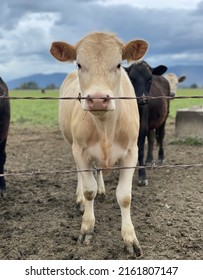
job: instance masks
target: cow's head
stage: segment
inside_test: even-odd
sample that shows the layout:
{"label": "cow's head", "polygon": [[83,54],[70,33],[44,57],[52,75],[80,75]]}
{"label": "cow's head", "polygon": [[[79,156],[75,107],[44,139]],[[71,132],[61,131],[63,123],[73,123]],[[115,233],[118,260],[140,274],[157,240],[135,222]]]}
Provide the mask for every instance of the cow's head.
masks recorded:
{"label": "cow's head", "polygon": [[133,40],[126,44],[124,44],[111,33],[91,33],[85,37],[74,46],[64,42],[55,42],[52,44],[50,52],[57,60],[71,62],[76,61],[78,69],[78,74],[81,91],[81,96],[88,98],[82,101],[82,106],[84,110],[97,111],[107,111],[115,109],[115,100],[110,97],[120,97],[120,82],[123,69],[122,69],[121,64],[122,60],[135,61],[141,59],[146,52],[148,47],[147,41],[141,40]]}
{"label": "cow's head", "polygon": [[176,95],[176,91],[179,85],[179,83],[183,82],[186,78],[186,76],[181,76],[179,77],[175,74],[173,73],[169,73],[163,76],[168,80],[170,87],[170,96],[173,97]]}
{"label": "cow's head", "polygon": [[138,98],[138,105],[144,105],[148,103],[148,99],[146,98],[149,94],[151,84],[152,80],[152,75],[160,75],[164,74],[167,70],[167,67],[163,65],[160,65],[154,68],[148,65],[145,61],[140,61],[142,62],[134,63],[125,69],[127,72],[135,91],[136,95]]}

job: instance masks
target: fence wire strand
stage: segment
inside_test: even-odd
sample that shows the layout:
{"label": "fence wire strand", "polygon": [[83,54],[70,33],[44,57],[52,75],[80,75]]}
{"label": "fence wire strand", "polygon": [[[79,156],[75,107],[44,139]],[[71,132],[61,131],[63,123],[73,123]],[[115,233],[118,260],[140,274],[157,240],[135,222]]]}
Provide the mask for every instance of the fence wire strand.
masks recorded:
{"label": "fence wire strand", "polygon": [[[41,97],[27,96],[23,97],[19,96],[6,96],[4,95],[0,96],[0,99],[19,100],[76,100],[80,101],[85,99],[89,99],[89,97],[82,97],[80,94],[76,97],[69,96],[65,97],[57,97],[45,96]],[[112,97],[108,97],[109,101],[111,99],[117,100],[115,99],[128,100],[135,99],[140,100],[144,99],[145,100],[167,99],[171,100],[178,99],[203,99],[203,92],[202,95],[192,96],[177,96],[173,97],[169,96],[156,96],[158,97],[150,96],[144,96],[139,97],[135,96],[132,97],[130,96]],[[91,97],[91,99],[106,99],[106,97]]]}
{"label": "fence wire strand", "polygon": [[80,170],[76,169],[62,170],[43,171],[39,170],[30,172],[12,172],[8,173],[0,174],[0,177],[4,177],[3,176],[7,177],[24,176],[32,176],[47,175],[66,174],[74,173],[93,172],[98,172],[105,171],[103,172],[111,171],[115,171],[131,169],[144,169],[142,168],[155,170],[156,169],[161,169],[186,168],[201,168],[203,167],[203,163],[185,164],[180,164],[156,165],[155,163],[149,166],[119,166],[103,168],[99,168],[85,169]]}

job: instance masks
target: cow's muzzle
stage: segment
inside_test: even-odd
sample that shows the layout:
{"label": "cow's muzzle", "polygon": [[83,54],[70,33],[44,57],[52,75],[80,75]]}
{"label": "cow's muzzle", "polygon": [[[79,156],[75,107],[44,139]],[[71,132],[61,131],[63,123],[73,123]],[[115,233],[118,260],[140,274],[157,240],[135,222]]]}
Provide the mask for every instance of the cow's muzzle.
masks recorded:
{"label": "cow's muzzle", "polygon": [[175,97],[176,93],[171,91],[170,94],[171,99],[173,99]]}
{"label": "cow's muzzle", "polygon": [[89,95],[87,96],[86,101],[86,109],[89,111],[107,111],[112,110],[112,106],[111,106],[112,101],[109,95],[100,94],[98,93],[99,94]]}
{"label": "cow's muzzle", "polygon": [[149,100],[146,96],[145,94],[141,95],[143,96],[137,97],[137,101],[138,105],[144,105],[148,104]]}

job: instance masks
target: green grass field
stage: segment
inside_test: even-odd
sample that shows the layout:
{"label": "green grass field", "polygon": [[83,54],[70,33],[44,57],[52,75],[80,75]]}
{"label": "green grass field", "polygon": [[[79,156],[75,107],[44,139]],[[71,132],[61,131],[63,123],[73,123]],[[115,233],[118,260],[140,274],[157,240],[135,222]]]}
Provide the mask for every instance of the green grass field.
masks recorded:
{"label": "green grass field", "polygon": [[[170,111],[169,118],[175,118],[177,110],[179,109],[188,108],[199,105],[203,106],[203,98],[197,99],[194,99],[189,98],[185,99],[175,99],[170,102]],[[193,96],[201,96],[203,97],[203,89],[178,89],[177,94],[177,96],[184,96],[188,97]]]}
{"label": "green grass field", "polygon": [[[11,100],[11,123],[14,124],[26,125],[43,126],[47,127],[54,126],[58,125],[58,100],[25,100]],[[43,95],[40,90],[11,90],[8,94],[12,97],[58,97],[58,90],[51,91],[53,90],[47,91]]]}
{"label": "green grass field", "polygon": [[[58,100],[11,100],[11,123],[15,125],[22,125],[26,126],[29,125],[49,127],[58,126]],[[169,118],[174,120],[176,113],[177,109],[183,108],[187,108],[191,107],[195,105],[203,105],[203,99],[176,99],[171,101]],[[17,97],[58,97],[58,90],[52,91],[47,90],[45,94],[43,94],[38,90],[33,91],[31,90],[11,90],[9,93],[12,98],[12,96]],[[178,89],[177,96],[203,96],[203,89]]]}

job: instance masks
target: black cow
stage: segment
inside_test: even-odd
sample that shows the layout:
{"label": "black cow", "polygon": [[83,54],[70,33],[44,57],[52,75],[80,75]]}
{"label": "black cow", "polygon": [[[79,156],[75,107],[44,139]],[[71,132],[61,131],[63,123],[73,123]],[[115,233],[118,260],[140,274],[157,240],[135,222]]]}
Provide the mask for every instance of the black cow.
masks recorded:
{"label": "black cow", "polygon": [[[1,97],[8,97],[8,89],[6,84],[0,77],[0,174],[5,174],[4,173],[4,167],[6,160],[6,145],[8,132],[10,120],[10,104],[9,99],[5,99]],[[6,190],[6,185],[5,178],[1,175],[0,176],[0,195],[3,196],[3,194]]]}
{"label": "black cow", "polygon": [[169,100],[161,98],[162,99],[155,99],[151,100],[146,98],[148,96],[154,97],[161,96],[170,96],[170,89],[168,81],[161,75],[167,71],[167,67],[162,65],[155,68],[150,67],[145,61],[139,63],[135,63],[131,65],[127,68],[125,68],[128,74],[134,88],[137,97],[139,97],[138,101],[138,105],[140,116],[140,128],[138,142],[138,150],[139,148],[138,160],[140,168],[138,170],[138,185],[144,186],[149,184],[146,176],[146,172],[144,167],[144,151],[145,139],[147,135],[148,141],[148,149],[146,163],[151,164],[153,159],[152,150],[153,150],[154,134],[154,130],[156,130],[156,136],[159,146],[158,158],[161,163],[164,158],[163,142],[165,131],[165,125],[166,121],[169,111]]}

